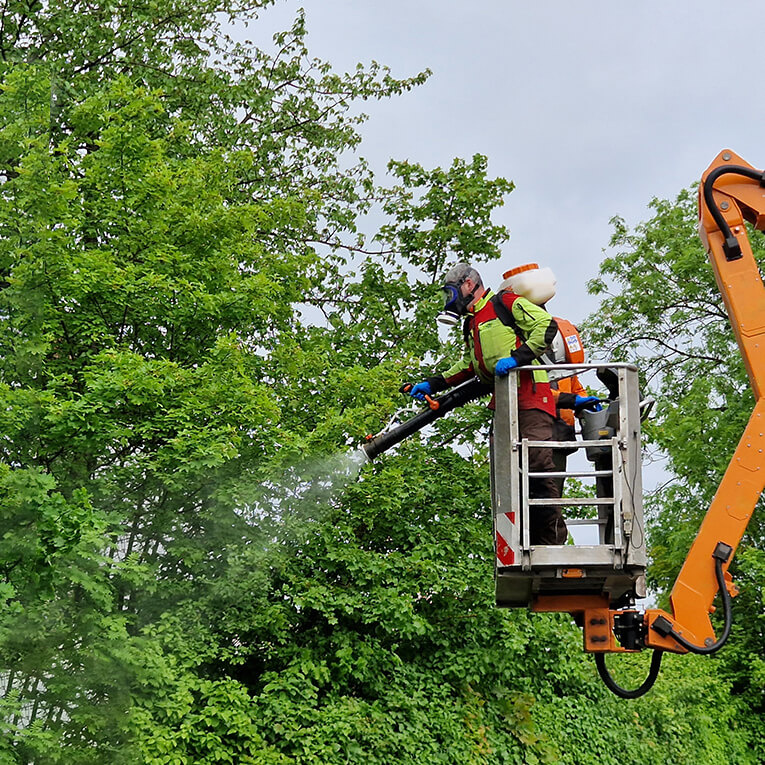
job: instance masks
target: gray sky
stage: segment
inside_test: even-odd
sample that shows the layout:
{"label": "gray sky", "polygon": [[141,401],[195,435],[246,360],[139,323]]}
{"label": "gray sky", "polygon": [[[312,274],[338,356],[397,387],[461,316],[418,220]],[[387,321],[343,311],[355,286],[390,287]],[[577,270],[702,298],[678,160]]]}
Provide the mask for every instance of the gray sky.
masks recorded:
{"label": "gray sky", "polygon": [[647,204],[653,196],[674,197],[680,189],[696,181],[721,148],[731,148],[756,167],[765,165],[765,105],[756,80],[765,56],[759,40],[765,24],[765,2],[749,0],[710,1],[541,0],[537,3],[495,0],[279,0],[247,34],[259,41],[268,28],[287,28],[298,7],[306,8],[309,51],[344,71],[373,60],[390,67],[394,76],[405,77],[429,67],[434,72],[427,84],[391,101],[363,104],[370,116],[359,153],[368,159],[382,180],[388,158],[409,159],[427,166],[449,167],[454,156],[488,155],[490,175],[511,178],[517,186],[495,218],[513,232],[502,261],[483,268],[485,281],[496,287],[505,269],[531,260],[552,268],[559,280],[558,294],[549,307],[552,312],[578,322],[597,305],[585,292],[585,282],[596,275],[611,233],[608,219],[619,214],[632,225],[648,217]]}

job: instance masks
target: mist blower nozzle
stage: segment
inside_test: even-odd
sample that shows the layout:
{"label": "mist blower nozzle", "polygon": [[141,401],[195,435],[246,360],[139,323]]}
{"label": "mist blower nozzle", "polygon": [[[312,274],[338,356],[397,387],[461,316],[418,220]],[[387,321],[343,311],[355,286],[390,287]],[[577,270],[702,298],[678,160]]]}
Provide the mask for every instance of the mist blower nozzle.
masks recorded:
{"label": "mist blower nozzle", "polygon": [[[436,398],[427,397],[429,408],[415,415],[408,420],[395,427],[391,427],[391,423],[379,433],[371,436],[367,436],[366,441],[360,448],[370,462],[377,456],[398,444],[406,438],[456,408],[492,392],[491,386],[485,385],[476,378],[472,378],[443,395]],[[406,384],[401,390],[405,392]]]}

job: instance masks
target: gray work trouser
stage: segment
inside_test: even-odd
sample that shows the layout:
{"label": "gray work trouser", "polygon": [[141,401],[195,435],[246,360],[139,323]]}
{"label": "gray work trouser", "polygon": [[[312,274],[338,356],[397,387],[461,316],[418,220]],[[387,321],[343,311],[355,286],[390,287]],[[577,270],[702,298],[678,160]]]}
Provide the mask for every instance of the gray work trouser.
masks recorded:
{"label": "gray work trouser", "polygon": [[[559,504],[537,506],[530,508],[530,543],[538,545],[560,545],[566,542],[568,534]],[[536,441],[549,441],[553,439],[553,416],[536,408],[518,411],[520,438]],[[534,499],[543,498],[558,499],[561,495],[560,485],[554,477],[538,477],[529,479],[529,496]],[[552,448],[535,447],[529,449],[529,472],[556,472]]]}

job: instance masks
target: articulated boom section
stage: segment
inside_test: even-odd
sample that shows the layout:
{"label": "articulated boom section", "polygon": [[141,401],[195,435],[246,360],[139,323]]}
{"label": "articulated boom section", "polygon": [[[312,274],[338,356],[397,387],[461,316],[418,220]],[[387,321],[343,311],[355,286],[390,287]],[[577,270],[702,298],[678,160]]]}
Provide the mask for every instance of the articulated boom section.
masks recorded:
{"label": "articulated boom section", "polygon": [[672,615],[650,609],[646,614],[647,629],[646,646],[674,651],[716,648],[715,638],[709,615],[714,610],[712,603],[719,589],[727,602],[737,591],[727,570],[765,485],[765,329],[765,287],[744,226],[745,219],[761,230],[765,229],[765,175],[728,150],[720,153],[704,174],[699,191],[699,233],[708,253],[716,278],[756,399],[755,408],[671,592]]}
{"label": "articulated boom section", "polygon": [[[642,520],[640,469],[640,423],[636,369],[627,365],[611,365],[619,379],[619,393],[608,407],[608,427],[579,441],[596,470],[556,474],[595,478],[597,498],[562,500],[563,507],[593,505],[597,508],[597,537],[592,545],[534,546],[529,540],[529,516],[537,505],[550,503],[530,497],[529,484],[536,476],[525,469],[529,450],[543,445],[518,438],[515,376],[498,385],[492,461],[492,484],[496,545],[496,596],[499,606],[526,606],[538,611],[572,612],[583,626],[585,650],[592,652],[605,683],[617,694],[630,698],[644,693],[654,683],[663,651],[711,653],[720,648],[730,634],[731,598],[738,593],[727,570],[765,485],[765,287],[748,239],[744,220],[765,231],[765,175],[728,150],[721,153],[704,174],[699,192],[699,227],[756,399],[755,408],[671,592],[671,613],[653,608],[641,613],[630,606],[643,594],[645,554]],[[604,653],[638,650],[646,647],[656,649],[648,680],[636,691],[626,691],[614,683],[603,664]],[[725,627],[717,640],[710,618],[718,592],[724,605]],[[568,518],[569,527],[579,522]]]}

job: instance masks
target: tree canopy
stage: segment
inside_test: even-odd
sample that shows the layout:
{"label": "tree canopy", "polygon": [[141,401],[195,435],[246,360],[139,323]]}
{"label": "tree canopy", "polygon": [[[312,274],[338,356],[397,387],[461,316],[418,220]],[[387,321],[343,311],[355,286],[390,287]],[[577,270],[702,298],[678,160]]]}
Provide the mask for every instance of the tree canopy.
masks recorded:
{"label": "tree canopy", "polygon": [[[363,100],[396,96],[425,81],[427,71],[400,79],[375,62],[343,74],[308,55],[303,15],[266,50],[227,38],[225,20],[254,23],[270,2],[218,0],[84,4],[8,2],[0,27],[0,763],[390,763],[645,762],[647,758],[718,763],[759,761],[762,690],[762,590],[750,590],[750,623],[739,628],[737,654],[723,663],[684,657],[671,660],[650,699],[621,703],[600,686],[569,617],[500,611],[492,607],[492,545],[484,407],[470,406],[358,474],[346,450],[382,426],[400,405],[399,384],[423,372],[442,351],[433,323],[438,277],[457,259],[496,259],[508,232],[491,218],[513,185],[489,174],[486,157],[456,158],[447,168],[426,168],[410,160],[390,161],[391,185],[380,184],[358,154]],[[679,437],[705,437],[691,422],[704,394],[701,386],[677,401],[669,394],[652,436],[683,466]],[[685,233],[689,206],[665,204],[669,216],[616,243],[652,263],[646,239],[652,227],[692,260],[698,254]],[[719,463],[695,466],[666,504],[670,513],[695,513]],[[679,560],[668,517],[657,525],[654,582],[660,588]],[[708,396],[744,390],[720,329],[708,350],[738,375],[707,374]],[[741,557],[741,576],[762,580],[761,534]],[[735,415],[713,419],[720,439],[736,433]],[[618,298],[611,303],[618,332],[630,328]],[[377,231],[364,230],[365,214],[374,208],[384,220]],[[633,289],[618,260],[605,271]],[[682,280],[695,311],[694,280]],[[706,275],[695,275],[712,305]]]}

